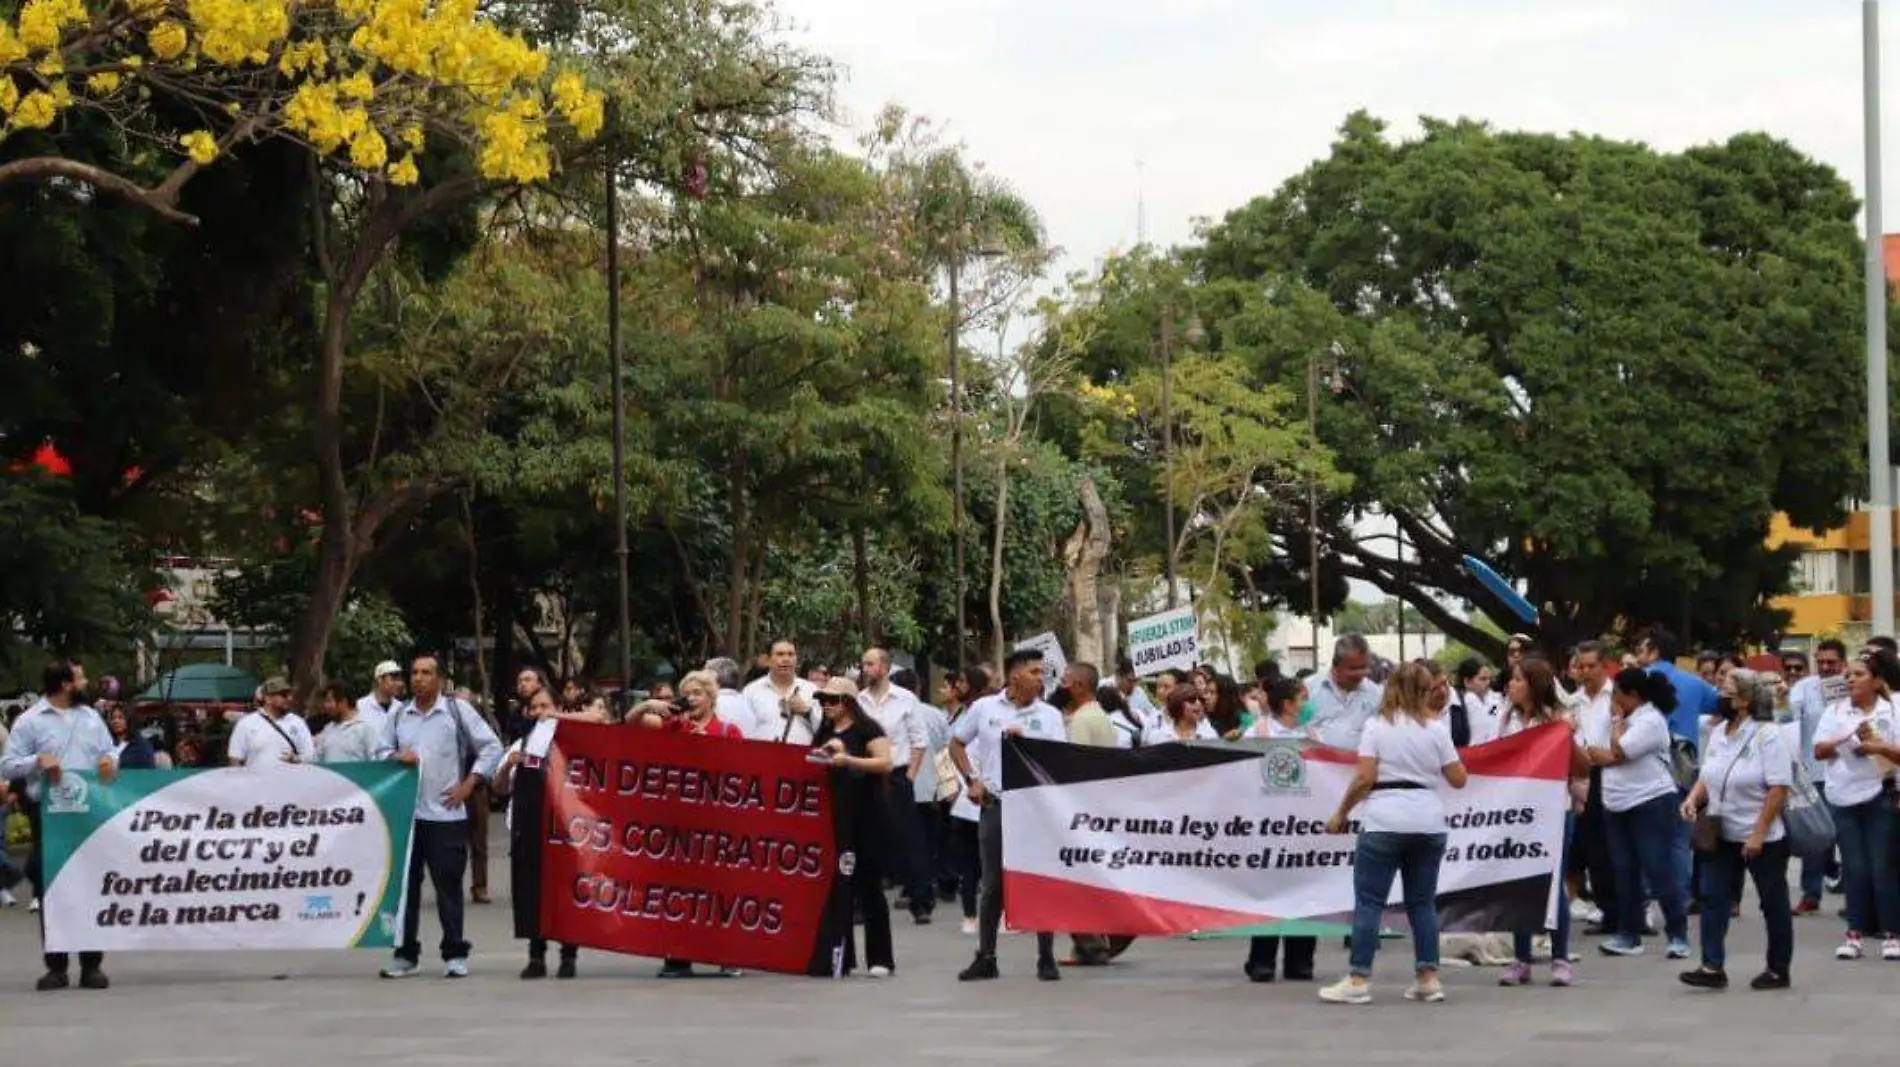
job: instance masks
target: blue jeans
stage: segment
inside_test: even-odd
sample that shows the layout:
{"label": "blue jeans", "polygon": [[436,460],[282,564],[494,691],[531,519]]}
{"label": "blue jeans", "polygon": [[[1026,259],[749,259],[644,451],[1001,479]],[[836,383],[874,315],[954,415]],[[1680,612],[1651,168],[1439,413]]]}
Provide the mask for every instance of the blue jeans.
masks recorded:
{"label": "blue jeans", "polygon": [[[1675,836],[1678,826],[1685,825],[1679,816],[1677,796],[1673,791],[1639,805],[1627,812],[1607,812],[1608,845],[1618,887],[1648,885],[1654,892],[1664,912],[1666,935],[1670,940],[1688,940],[1686,904],[1676,872]],[[1618,892],[1617,936],[1628,942],[1639,943],[1643,937],[1645,896],[1639,892]]]}
{"label": "blue jeans", "polygon": [[1789,976],[1794,942],[1793,921],[1787,878],[1790,847],[1786,839],[1765,844],[1761,855],[1751,860],[1744,859],[1740,842],[1720,841],[1715,851],[1703,854],[1700,929],[1702,962],[1706,968],[1725,969],[1725,938],[1730,922],[1730,902],[1739,895],[1744,871],[1753,880],[1759,897],[1767,938],[1767,970],[1781,976]]}
{"label": "blue jeans", "polygon": [[1896,884],[1893,860],[1895,811],[1890,797],[1884,794],[1852,807],[1831,806],[1842,863],[1842,879],[1846,897],[1849,930],[1868,936],[1900,934],[1900,884]]}
{"label": "blue jeans", "polygon": [[[1672,835],[1671,840],[1673,867],[1679,897],[1684,903],[1695,898],[1695,872],[1700,867],[1692,843],[1693,824],[1680,818],[1678,811],[1671,810]],[[1675,806],[1678,810],[1690,793],[1686,790],[1679,790],[1676,796]]]}
{"label": "blue jeans", "polygon": [[1369,978],[1380,939],[1381,920],[1395,877],[1403,879],[1404,905],[1413,936],[1416,970],[1437,969],[1439,961],[1439,941],[1436,888],[1448,835],[1368,831],[1360,834],[1356,844],[1353,875],[1355,898],[1350,955],[1350,974]]}
{"label": "blue jeans", "polygon": [[[1575,813],[1566,813],[1561,857],[1556,869],[1557,919],[1551,943],[1553,961],[1568,959],[1572,919],[1564,883],[1564,874],[1568,870],[1570,853],[1577,823]],[[1541,924],[1535,928],[1514,931],[1514,955],[1519,962],[1528,963],[1532,960],[1534,936],[1542,929]]]}

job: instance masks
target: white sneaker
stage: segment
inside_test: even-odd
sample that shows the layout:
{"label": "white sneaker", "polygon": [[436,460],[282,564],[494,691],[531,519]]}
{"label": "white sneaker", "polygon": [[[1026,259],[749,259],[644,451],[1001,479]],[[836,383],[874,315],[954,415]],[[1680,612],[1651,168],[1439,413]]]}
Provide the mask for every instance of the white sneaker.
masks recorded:
{"label": "white sneaker", "polygon": [[1900,961],[1900,937],[1890,936],[1884,939],[1882,950],[1882,959],[1886,961]]}
{"label": "white sneaker", "polygon": [[1442,984],[1436,975],[1429,977],[1421,977],[1414,981],[1405,991],[1403,995],[1405,1000],[1428,1003],[1442,1003],[1446,998]]}
{"label": "white sneaker", "polygon": [[29,913],[37,913],[41,911],[41,902],[37,897],[30,902],[27,909]]}
{"label": "white sneaker", "polygon": [[1370,1004],[1372,1000],[1369,982],[1359,980],[1349,976],[1331,985],[1318,989],[1318,995],[1321,1000],[1330,1003],[1356,1005]]}
{"label": "white sneaker", "polygon": [[882,979],[890,977],[892,973],[891,969],[881,965],[870,967],[866,973],[868,978],[875,979]]}
{"label": "white sneaker", "polygon": [[445,961],[444,977],[450,979],[459,979],[468,977],[469,973],[468,961],[464,958],[458,958]]}
{"label": "white sneaker", "polygon": [[1835,959],[1846,961],[1863,959],[1863,951],[1861,939],[1858,934],[1849,934],[1840,947],[1835,950]]}
{"label": "white sneaker", "polygon": [[8,889],[0,889],[0,907],[9,908],[17,907],[18,902],[17,898]]}
{"label": "white sneaker", "polygon": [[963,918],[961,922],[960,930],[961,934],[968,936],[975,936],[978,932],[978,920],[971,918]]}
{"label": "white sneaker", "polygon": [[379,973],[382,978],[389,979],[398,979],[412,977],[419,971],[419,964],[400,958],[393,958],[390,963],[384,966]]}

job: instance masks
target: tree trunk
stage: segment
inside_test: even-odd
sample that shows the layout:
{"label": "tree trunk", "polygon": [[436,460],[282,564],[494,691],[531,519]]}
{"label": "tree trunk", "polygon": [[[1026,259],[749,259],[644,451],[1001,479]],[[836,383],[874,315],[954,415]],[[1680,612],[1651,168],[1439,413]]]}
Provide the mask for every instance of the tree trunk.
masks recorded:
{"label": "tree trunk", "polygon": [[319,564],[315,587],[298,625],[291,649],[289,668],[293,685],[293,707],[308,708],[312,697],[324,680],[324,664],[328,642],[335,619],[342,609],[357,566],[357,561],[350,545],[351,536],[347,529],[334,529],[327,521],[319,546]]}
{"label": "tree trunk", "polygon": [[750,548],[744,487],[745,463],[743,455],[735,453],[728,465],[728,507],[732,531],[728,565],[726,597],[726,621],[723,653],[736,659],[739,655],[738,645],[744,637],[744,610],[747,600],[747,559]]}
{"label": "tree trunk", "polygon": [[1084,514],[1063,549],[1067,571],[1068,601],[1074,625],[1072,645],[1074,661],[1092,664],[1105,673],[1113,667],[1107,661],[1098,590],[1101,567],[1110,552],[1112,541],[1107,513],[1092,478],[1084,477],[1078,488]]}
{"label": "tree trunk", "polygon": [[469,493],[459,494],[465,545],[468,555],[469,581],[472,597],[471,629],[475,667],[474,676],[474,691],[488,698],[492,698],[493,686],[488,659],[483,650],[485,624],[484,603],[477,536]]}
{"label": "tree trunk", "polygon": [[851,530],[854,570],[854,577],[860,642],[867,648],[878,644],[878,636],[872,628],[872,618],[868,555],[865,531],[862,523],[854,523]]}
{"label": "tree trunk", "polygon": [[1009,484],[1007,448],[998,462],[996,502],[993,526],[988,598],[988,605],[991,625],[992,661],[996,678],[1001,679],[1005,657],[1004,634],[1001,612],[1001,598],[1004,534],[1006,528]]}

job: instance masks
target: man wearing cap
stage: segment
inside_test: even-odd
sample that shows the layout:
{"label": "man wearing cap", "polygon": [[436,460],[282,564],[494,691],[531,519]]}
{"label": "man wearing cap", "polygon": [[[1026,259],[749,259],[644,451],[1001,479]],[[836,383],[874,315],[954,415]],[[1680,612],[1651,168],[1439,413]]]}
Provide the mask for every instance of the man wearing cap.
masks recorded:
{"label": "man wearing cap", "polygon": [[286,677],[276,676],[267,680],[262,688],[263,695],[260,708],[241,718],[231,730],[228,747],[229,763],[233,766],[266,767],[311,761],[314,757],[315,746],[307,725],[301,716],[289,710],[292,688]]}
{"label": "man wearing cap", "polygon": [[357,719],[367,723],[380,734],[386,719],[399,710],[404,686],[402,667],[396,661],[384,661],[375,666],[375,677],[372,691],[357,701]]}

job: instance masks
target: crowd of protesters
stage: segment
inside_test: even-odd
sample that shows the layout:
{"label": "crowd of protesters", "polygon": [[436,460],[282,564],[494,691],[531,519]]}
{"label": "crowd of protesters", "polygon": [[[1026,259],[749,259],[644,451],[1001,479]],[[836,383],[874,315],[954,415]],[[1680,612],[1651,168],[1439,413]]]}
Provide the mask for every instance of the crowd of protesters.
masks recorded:
{"label": "crowd of protesters", "polygon": [[[1900,675],[1892,640],[1880,638],[1853,655],[1837,640],[1779,656],[1779,672],[1752,671],[1738,656],[1702,656],[1694,672],[1677,667],[1676,639],[1657,629],[1636,640],[1626,656],[1586,641],[1555,662],[1521,634],[1509,639],[1505,664],[1382,663],[1359,636],[1341,637],[1325,669],[1294,678],[1265,663],[1245,685],[1210,667],[1161,673],[1146,687],[1124,660],[1110,678],[1091,663],[1072,663],[1047,687],[1040,653],[1013,652],[996,678],[981,666],[946,672],[931,701],[918,677],[881,648],[866,649],[853,671],[805,664],[792,641],[775,642],[749,671],[722,657],[670,684],[611,694],[523,669],[511,704],[493,714],[465,690],[452,691],[435,656],[379,664],[367,695],[326,687],[316,731],[290,706],[292,686],[277,677],[260,686],[255,709],[232,716],[221,759],[206,760],[199,739],[146,727],[120,702],[116,680],[89,687],[82,664],[62,660],[46,668],[41,699],[17,716],[0,761],[0,796],[38,821],[38,796],[64,772],[154,767],[394,760],[417,765],[421,779],[406,900],[433,883],[444,976],[468,974],[464,903],[488,904],[488,797],[507,802],[516,933],[530,943],[523,979],[549,975],[531,878],[524,886],[521,862],[539,818],[538,753],[558,721],[580,721],[801,746],[828,758],[854,795],[852,898],[864,939],[863,974],[884,978],[896,972],[892,911],[924,926],[948,903],[978,945],[964,981],[998,978],[997,940],[1007,921],[1002,890],[1002,738],[1019,735],[1124,749],[1251,738],[1308,740],[1358,753],[1358,770],[1333,824],[1358,823],[1348,975],[1319,993],[1333,1003],[1366,1003],[1387,897],[1398,880],[1415,948],[1409,1000],[1441,1001],[1435,896],[1447,836],[1438,788],[1466,786],[1460,748],[1559,723],[1574,737],[1561,895],[1553,930],[1517,930],[1502,985],[1529,985],[1539,935],[1549,934],[1550,985],[1573,982],[1572,923],[1607,957],[1639,956],[1659,925],[1668,959],[1690,958],[1690,917],[1700,915],[1700,960],[1681,980],[1700,989],[1727,986],[1724,940],[1746,880],[1753,881],[1769,939],[1756,990],[1790,986],[1796,916],[1819,914],[1828,886],[1844,893],[1839,960],[1860,959],[1874,940],[1883,959],[1900,961],[1900,842],[1893,775],[1900,748],[1894,701]],[[1782,821],[1792,791],[1805,783],[1826,802],[1838,847],[1810,853],[1790,893],[1791,842]],[[1254,982],[1314,978],[1315,938],[1252,938],[1243,971]],[[1079,934],[1059,961],[1053,936],[1037,935],[1036,975],[1058,981],[1064,968],[1107,965],[1131,939]],[[401,942],[382,976],[404,978],[421,969],[420,909],[406,905]],[[66,987],[69,961],[49,953],[40,989]],[[81,986],[107,986],[100,956],[80,956]],[[0,849],[0,905],[12,906],[16,874]],[[556,977],[575,975],[579,953],[562,945]],[[666,960],[661,976],[692,975],[692,961]],[[42,890],[37,845],[23,874]],[[852,944],[843,967],[861,963]]]}

